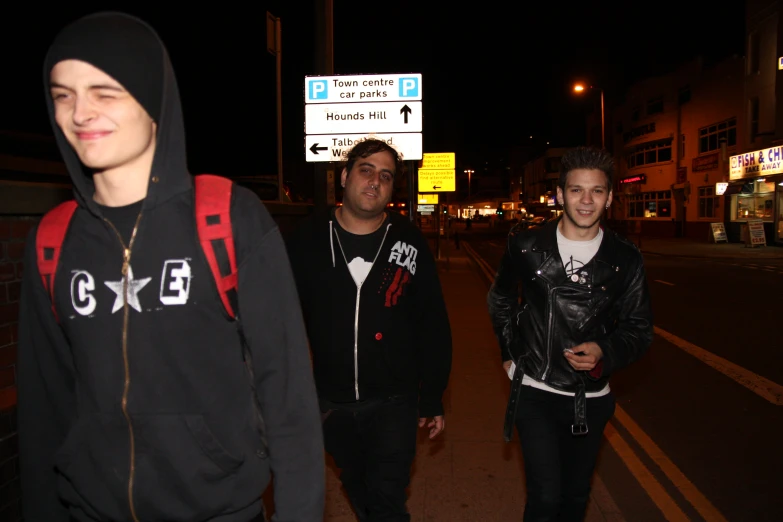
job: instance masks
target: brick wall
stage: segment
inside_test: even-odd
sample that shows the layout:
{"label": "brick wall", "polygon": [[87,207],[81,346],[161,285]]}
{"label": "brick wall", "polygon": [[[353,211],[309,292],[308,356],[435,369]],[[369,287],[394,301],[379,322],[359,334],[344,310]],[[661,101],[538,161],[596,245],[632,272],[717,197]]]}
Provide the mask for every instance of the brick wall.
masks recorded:
{"label": "brick wall", "polygon": [[24,243],[29,230],[36,222],[38,218],[16,217],[0,217],[0,522],[17,522],[22,520],[20,506],[20,491],[18,471],[18,445],[16,429],[16,377],[17,321],[20,292]]}

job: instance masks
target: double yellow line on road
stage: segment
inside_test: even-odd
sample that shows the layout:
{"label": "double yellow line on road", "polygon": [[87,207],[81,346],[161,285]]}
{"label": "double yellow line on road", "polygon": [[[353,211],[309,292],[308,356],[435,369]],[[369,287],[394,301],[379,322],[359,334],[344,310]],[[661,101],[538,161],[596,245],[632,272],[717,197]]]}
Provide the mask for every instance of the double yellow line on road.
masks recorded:
{"label": "double yellow line on road", "polygon": [[[665,475],[671,483],[693,507],[704,520],[711,522],[726,522],[725,518],[641,428],[618,404],[613,421],[619,422],[623,427]],[[614,450],[667,520],[674,522],[688,522],[690,519],[634,451],[630,445],[610,422],[605,429],[604,435]],[[490,283],[494,280],[495,269],[467,243],[463,241],[463,247]],[[670,342],[675,336],[656,327],[655,331]],[[757,389],[769,389],[770,384],[777,386],[769,381],[760,386],[748,387],[758,393]],[[722,359],[725,368],[730,368],[736,373],[738,367]],[[693,345],[688,353],[704,355],[697,350],[705,351]],[[780,397],[775,389],[768,395]],[[745,378],[749,382],[760,382]],[[669,336],[661,335],[662,331]]]}

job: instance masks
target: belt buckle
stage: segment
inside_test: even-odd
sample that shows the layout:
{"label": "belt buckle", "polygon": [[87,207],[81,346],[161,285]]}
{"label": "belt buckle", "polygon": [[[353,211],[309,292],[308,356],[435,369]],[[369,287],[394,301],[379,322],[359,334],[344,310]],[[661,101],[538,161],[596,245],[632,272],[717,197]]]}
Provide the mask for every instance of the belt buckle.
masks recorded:
{"label": "belt buckle", "polygon": [[572,434],[572,435],[577,436],[582,436],[587,434],[588,432],[588,427],[585,423],[581,423],[579,424],[572,424],[571,428]]}

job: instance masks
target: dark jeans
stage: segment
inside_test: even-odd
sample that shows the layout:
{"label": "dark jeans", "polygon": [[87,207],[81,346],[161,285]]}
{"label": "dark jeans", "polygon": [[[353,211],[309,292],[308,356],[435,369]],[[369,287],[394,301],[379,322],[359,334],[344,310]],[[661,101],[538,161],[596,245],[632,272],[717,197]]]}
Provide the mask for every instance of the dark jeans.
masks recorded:
{"label": "dark jeans", "polygon": [[323,425],[325,449],[334,459],[341,471],[340,478],[360,522],[407,522],[411,519],[406,507],[406,490],[410,480],[410,471],[415,454],[418,423],[417,396],[394,396],[386,399],[371,399],[360,403],[338,404],[321,401],[321,411],[328,414]]}
{"label": "dark jeans", "polygon": [[556,394],[524,385],[515,418],[523,453],[527,493],[524,522],[579,522],[583,520],[590,492],[590,483],[601,444],[604,429],[615,410],[615,396],[611,392],[604,396],[587,399],[586,419],[589,431],[586,435],[573,436],[571,430],[574,419],[574,397]]}

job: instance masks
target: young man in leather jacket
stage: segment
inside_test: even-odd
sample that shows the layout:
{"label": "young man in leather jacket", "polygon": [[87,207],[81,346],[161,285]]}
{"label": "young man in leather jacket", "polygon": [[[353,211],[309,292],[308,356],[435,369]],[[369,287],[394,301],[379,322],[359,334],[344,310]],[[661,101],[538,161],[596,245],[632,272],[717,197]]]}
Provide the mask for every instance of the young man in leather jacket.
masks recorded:
{"label": "young man in leather jacket", "polygon": [[503,367],[513,380],[503,433],[509,442],[516,424],[523,452],[527,493],[524,521],[582,521],[589,497],[590,483],[605,426],[615,411],[615,398],[608,384],[609,375],[639,359],[647,350],[653,338],[653,321],[642,255],[633,244],[602,225],[601,218],[612,202],[613,159],[606,151],[580,146],[563,154],[557,196],[564,212],[561,218],[537,229],[512,229],[507,239],[507,247],[488,297],[489,311],[499,343]]}

